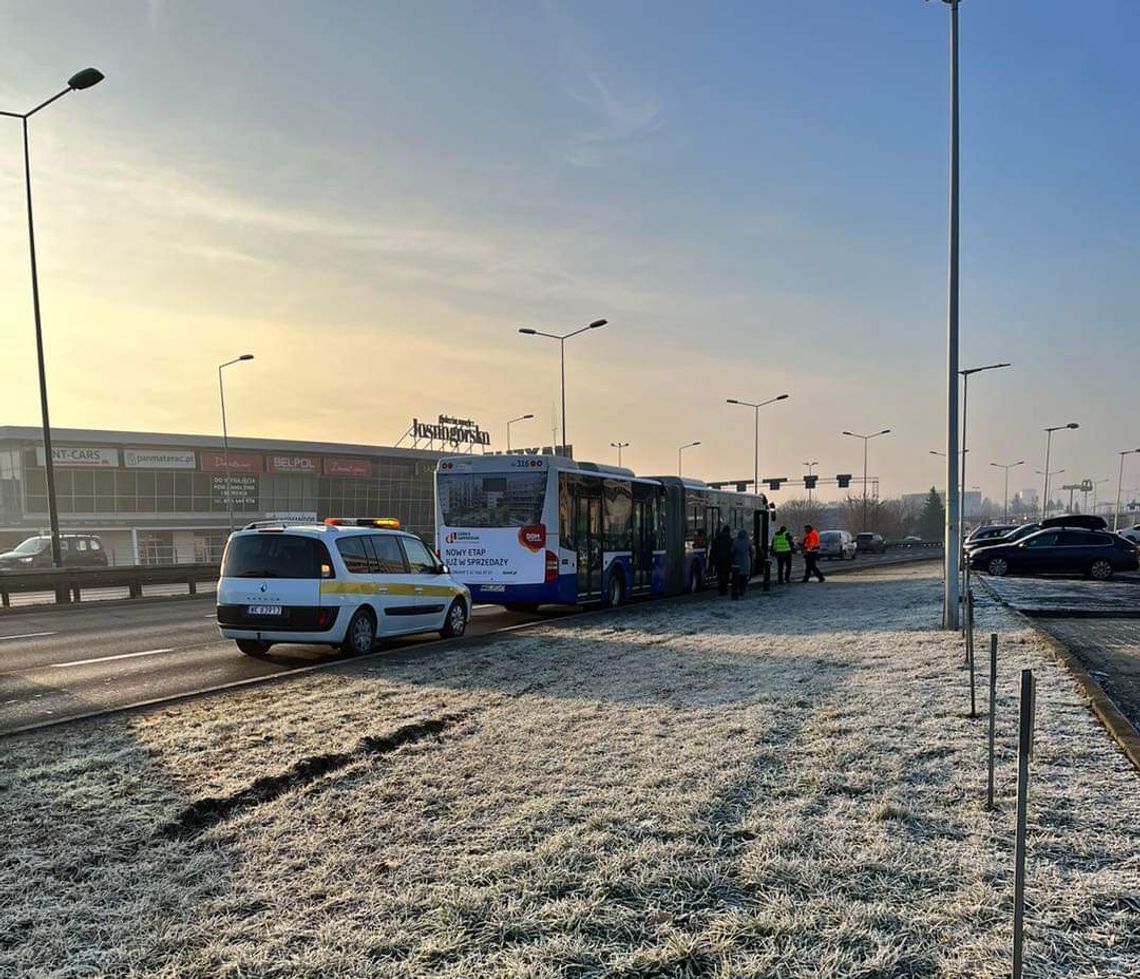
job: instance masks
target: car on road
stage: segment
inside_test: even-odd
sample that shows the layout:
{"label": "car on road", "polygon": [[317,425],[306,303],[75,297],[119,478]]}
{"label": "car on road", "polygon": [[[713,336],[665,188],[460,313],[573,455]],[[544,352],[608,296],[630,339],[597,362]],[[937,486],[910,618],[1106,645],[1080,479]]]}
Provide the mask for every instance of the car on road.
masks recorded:
{"label": "car on road", "polygon": [[272,521],[256,522],[232,534],[226,546],[217,591],[217,622],[222,636],[235,640],[240,651],[249,655],[264,655],[276,643],[327,644],[353,655],[364,654],[383,638],[433,631],[448,639],[465,633],[472,607],[470,589],[450,576],[449,570],[417,536],[399,530],[399,522],[389,518],[355,519],[331,518],[320,525],[286,525]]}
{"label": "car on road", "polygon": [[964,543],[965,552],[968,556],[980,549],[1017,542],[1042,529],[1067,527],[1098,531],[1107,529],[1107,525],[1103,518],[1093,515],[1074,514],[1048,518],[1042,521],[1027,523],[1016,527],[1003,536],[972,541],[968,540]]}
{"label": "car on road", "polygon": [[[51,537],[47,535],[38,535],[26,539],[11,550],[0,554],[0,571],[28,571],[52,568],[52,556]],[[61,534],[60,539],[61,557],[64,568],[94,567],[107,567],[109,562],[102,540],[98,536],[89,534]]]}
{"label": "car on road", "polygon": [[854,538],[849,532],[841,530],[827,530],[820,533],[819,557],[831,560],[854,560],[857,553],[857,546]]}
{"label": "car on road", "polygon": [[855,538],[856,546],[856,550],[858,554],[864,554],[873,553],[882,554],[886,552],[887,546],[886,542],[882,536],[876,533],[865,532],[857,534]]}
{"label": "car on road", "polygon": [[1017,541],[978,549],[969,558],[971,568],[998,577],[1010,574],[1085,574],[1097,580],[1108,580],[1116,572],[1137,570],[1140,566],[1140,550],[1134,544],[1106,531],[1066,527],[1048,527],[1040,529]]}

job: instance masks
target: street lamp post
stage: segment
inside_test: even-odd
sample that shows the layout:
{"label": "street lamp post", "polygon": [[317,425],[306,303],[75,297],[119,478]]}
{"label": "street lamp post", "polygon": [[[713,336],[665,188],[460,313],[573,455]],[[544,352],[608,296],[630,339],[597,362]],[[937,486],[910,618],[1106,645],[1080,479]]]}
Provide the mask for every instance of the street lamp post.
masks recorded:
{"label": "street lamp post", "polygon": [[226,484],[226,498],[230,533],[234,532],[234,517],[231,487],[232,473],[231,475],[228,439],[228,431],[224,396],[223,369],[234,364],[255,359],[253,354],[244,354],[218,366],[219,390],[223,431],[224,463]]}
{"label": "street lamp post", "polygon": [[754,408],[754,492],[759,492],[758,459],[758,439],[759,409],[764,406],[787,399],[789,395],[785,393],[762,402],[756,403],[734,399],[727,399],[728,404],[740,405]]}
{"label": "street lamp post", "polygon": [[57,568],[62,566],[58,512],[56,496],[49,413],[35,242],[30,167],[28,119],[41,110],[70,92],[88,89],[104,79],[103,73],[94,68],[86,68],[76,73],[68,80],[66,88],[25,113],[0,111],[0,116],[21,119],[22,128],[28,234],[33,306],[44,448],[44,462],[51,537],[52,565]]}
{"label": "street lamp post", "polygon": [[960,519],[964,523],[966,518],[965,505],[967,424],[968,394],[968,386],[970,377],[975,374],[991,370],[1005,368],[1012,365],[1008,363],[998,363],[981,367],[965,369],[958,371],[963,378],[961,443],[962,449],[960,487],[960,504],[959,511]]}
{"label": "street lamp post", "polygon": [[624,447],[629,447],[630,443],[620,441],[618,442],[611,442],[610,446],[617,449],[617,464],[620,468],[622,464],[622,451]]}
{"label": "street lamp post", "polygon": [[682,476],[682,454],[684,450],[693,447],[698,446],[702,443],[699,441],[694,441],[678,447],[678,476]]}
{"label": "street lamp post", "polygon": [[868,442],[872,439],[890,433],[891,429],[885,429],[878,432],[866,435],[847,431],[841,433],[846,436],[862,439],[864,444],[863,489],[862,525],[861,530],[865,532],[867,528],[867,482]]}
{"label": "street lamp post", "polygon": [[1049,482],[1051,474],[1049,469],[1051,448],[1051,439],[1053,432],[1061,430],[1074,430],[1079,428],[1079,423],[1071,422],[1064,425],[1044,428],[1047,435],[1047,443],[1044,472],[1038,471],[1044,478],[1042,506],[1042,519],[1048,518],[1049,494]]}
{"label": "street lamp post", "polygon": [[556,340],[560,342],[561,392],[562,447],[564,454],[567,450],[568,442],[566,427],[566,401],[565,358],[564,353],[566,340],[585,332],[605,326],[609,322],[605,319],[600,319],[590,323],[586,326],[566,334],[552,334],[529,328],[519,328],[518,332],[525,335],[534,336],[539,336]]}
{"label": "street lamp post", "polygon": [[1118,481],[1118,488],[1114,516],[1113,529],[1115,533],[1119,528],[1119,519],[1120,515],[1124,460],[1125,456],[1129,454],[1140,453],[1140,448],[1130,450],[1123,450],[1118,453],[1120,457],[1120,461]]}
{"label": "street lamp post", "polygon": [[[814,467],[819,464],[818,461],[804,461],[803,464],[807,469],[809,476],[813,474]],[[808,502],[810,507],[812,500],[812,489],[809,485],[808,492]]]}
{"label": "street lamp post", "polygon": [[946,445],[946,500],[944,534],[943,629],[957,629],[959,621],[959,560],[960,544],[958,420],[959,332],[959,86],[958,53],[958,0],[943,0],[950,8],[950,103],[948,275]]}
{"label": "street lamp post", "polygon": [[534,418],[533,413],[528,413],[508,420],[506,424],[506,448],[509,453],[511,449],[511,425],[517,422]]}
{"label": "street lamp post", "polygon": [[1003,523],[1008,523],[1008,497],[1009,475],[1009,470],[1024,464],[1024,460],[1009,464],[1001,464],[994,462],[989,463],[992,467],[1004,469],[1004,492],[1003,515]]}

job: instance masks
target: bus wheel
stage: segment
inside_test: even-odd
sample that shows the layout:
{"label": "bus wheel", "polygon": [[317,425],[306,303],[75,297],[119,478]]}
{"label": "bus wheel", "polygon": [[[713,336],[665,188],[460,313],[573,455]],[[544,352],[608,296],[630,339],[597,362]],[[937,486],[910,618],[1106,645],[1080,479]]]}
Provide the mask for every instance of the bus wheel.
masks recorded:
{"label": "bus wheel", "polygon": [[616,608],[620,606],[623,596],[623,582],[621,572],[611,572],[607,593],[606,605],[611,608]]}

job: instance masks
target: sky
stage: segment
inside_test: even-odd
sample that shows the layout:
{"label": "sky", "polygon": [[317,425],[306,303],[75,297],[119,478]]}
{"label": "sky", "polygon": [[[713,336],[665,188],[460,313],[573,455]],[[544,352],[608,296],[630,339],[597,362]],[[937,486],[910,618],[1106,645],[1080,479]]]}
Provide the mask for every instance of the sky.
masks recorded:
{"label": "sky", "polygon": [[[380,2],[268,0],[0,1],[0,110],[23,111],[59,90],[76,69],[97,65],[107,81],[54,103],[30,121],[37,241],[53,426],[206,433],[220,429],[216,365],[248,351],[256,360],[227,369],[226,400],[232,434],[393,445],[412,422],[446,414],[476,419],[502,448],[507,417],[536,414],[511,430],[514,444],[550,444],[559,415],[558,343],[517,334],[520,326],[565,333],[602,316],[610,325],[567,342],[567,435],[579,458],[614,461],[613,441],[630,442],[623,461],[643,474],[676,472],[678,445],[700,440],[685,456],[685,474],[720,480],[752,474],[753,412],[724,402],[791,396],[761,411],[761,476],[800,476],[807,459],[824,475],[862,471],[862,443],[839,433],[893,430],[871,443],[870,468],[886,496],[941,485],[945,421],[948,7],[916,0],[754,0],[720,3],[535,0]],[[1135,326],[1140,303],[1139,78],[1132,69],[1140,8],[1133,0],[1077,5],[1050,0],[961,3],[962,141],[961,366],[1011,361],[1013,368],[976,377],[970,386],[968,483],[1001,500],[1002,474],[987,463],[1025,460],[1010,487],[1040,486],[1046,425],[1081,424],[1054,437],[1052,467],[1114,495],[1119,450],[1138,446]],[[19,121],[0,118],[0,424],[39,424]]]}

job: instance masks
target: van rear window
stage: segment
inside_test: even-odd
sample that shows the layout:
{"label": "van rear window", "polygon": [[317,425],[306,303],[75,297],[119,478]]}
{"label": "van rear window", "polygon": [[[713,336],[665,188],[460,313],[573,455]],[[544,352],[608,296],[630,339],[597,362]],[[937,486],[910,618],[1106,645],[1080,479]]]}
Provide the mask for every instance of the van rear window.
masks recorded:
{"label": "van rear window", "polygon": [[280,533],[265,534],[257,533],[235,537],[230,540],[223,559],[222,576],[234,578],[269,578],[300,579],[319,578],[321,564],[331,564],[328,553],[324,543],[312,538]]}

